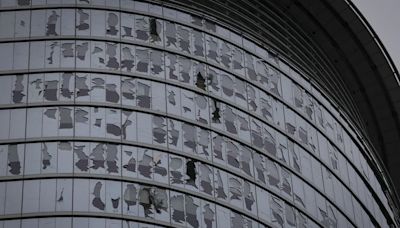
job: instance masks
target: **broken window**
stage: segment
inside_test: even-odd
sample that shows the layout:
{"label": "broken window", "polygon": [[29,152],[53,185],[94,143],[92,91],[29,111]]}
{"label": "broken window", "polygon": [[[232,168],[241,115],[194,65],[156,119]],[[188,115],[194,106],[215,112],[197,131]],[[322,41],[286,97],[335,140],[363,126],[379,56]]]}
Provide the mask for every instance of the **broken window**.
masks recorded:
{"label": "broken window", "polygon": [[244,60],[243,51],[236,47],[235,46],[232,50],[232,69],[237,73],[244,76]]}
{"label": "broken window", "polygon": [[292,141],[288,140],[288,149],[290,160],[290,164],[294,170],[300,173],[301,173],[301,169],[302,169],[301,165],[299,149],[300,149],[296,143],[295,145]]}
{"label": "broken window", "polygon": [[224,104],[223,107],[223,115],[224,123],[226,131],[232,134],[238,134],[238,131],[236,123],[236,118],[237,118],[236,114],[233,109],[229,106]]}
{"label": "broken window", "polygon": [[115,13],[107,13],[107,21],[106,19],[107,25],[106,30],[106,34],[112,36],[118,36],[119,28],[119,15]]}
{"label": "broken window", "polygon": [[185,159],[181,157],[174,156],[170,156],[169,164],[170,176],[170,183],[173,185],[178,185],[183,186],[184,182],[183,177],[184,179],[184,163]]}
{"label": "broken window", "polygon": [[72,101],[74,97],[75,78],[73,74],[71,73],[63,73],[61,74],[60,91],[60,95],[61,93],[60,100],[63,101]]}
{"label": "broken window", "polygon": [[200,57],[204,57],[204,53],[205,49],[204,45],[204,35],[202,32],[193,29],[192,32],[192,38],[194,45],[193,45],[194,50],[192,50],[192,53],[196,56]]}
{"label": "broken window", "polygon": [[134,16],[136,15],[125,13],[121,13],[121,38],[123,39],[127,39],[132,40],[134,35],[134,31],[133,30],[135,22],[134,21]]}
{"label": "broken window", "polygon": [[[76,44],[76,50],[75,48],[76,56],[76,66],[79,67],[84,67],[88,68],[90,65],[90,59],[89,42],[77,41]],[[74,51],[71,49],[69,49],[70,48],[68,46],[63,48],[68,48],[63,51],[63,55],[70,54],[70,51]]]}
{"label": "broken window", "polygon": [[105,198],[106,212],[121,214],[122,203],[120,202],[124,202],[121,199],[121,182],[117,181],[105,181],[106,184],[105,191],[106,189]]}
{"label": "broken window", "polygon": [[201,192],[205,193],[209,195],[213,196],[213,186],[212,182],[213,176],[213,169],[212,167],[208,165],[203,163],[199,163],[198,168],[199,172],[200,184],[200,188]]}
{"label": "broken window", "polygon": [[190,51],[191,44],[190,41],[190,28],[184,26],[178,25],[177,28],[177,32],[176,32],[178,40],[179,51],[186,52],[187,54],[191,54]]}
{"label": "broken window", "polygon": [[114,144],[106,144],[106,154],[105,159],[107,167],[107,169],[106,169],[109,174],[113,174],[113,173],[117,174],[120,173],[120,169],[119,167],[120,161],[119,163],[120,151],[119,149],[120,147]]}
{"label": "broken window", "polygon": [[135,50],[134,46],[130,45],[124,45],[122,46],[121,61],[121,70],[124,71],[131,72],[135,65],[135,60],[134,62],[135,56]]}
{"label": "broken window", "polygon": [[211,155],[210,151],[211,145],[210,133],[208,130],[200,128],[197,128],[197,152],[200,156],[204,157],[209,160],[211,160]]}
{"label": "broken window", "polygon": [[246,181],[244,181],[243,184],[243,188],[244,204],[244,208],[249,211],[255,214],[258,212],[256,212],[255,197],[256,197],[255,192],[255,186]]}
{"label": "broken window", "polygon": [[240,208],[244,207],[243,206],[243,191],[242,180],[239,178],[232,175],[229,175],[229,199],[231,204]]}
{"label": "broken window", "polygon": [[248,142],[250,142],[250,131],[249,122],[249,118],[248,114],[238,110],[236,110],[237,115],[237,119],[236,121],[238,126],[239,126],[238,130],[239,128],[238,134],[240,138]]}
{"label": "broken window", "polygon": [[220,55],[222,65],[226,67],[224,68],[231,69],[232,67],[232,54],[233,56],[232,50],[232,46],[226,42],[219,40],[220,45],[221,49],[220,48],[221,53],[221,57]]}
{"label": "broken window", "polygon": [[135,23],[136,39],[147,42],[149,40],[150,36],[149,32],[150,28],[149,19],[148,17],[139,15],[135,15]]}
{"label": "broken window", "polygon": [[195,111],[196,113],[194,99],[195,93],[191,91],[186,91],[188,90],[181,89],[181,96],[182,110],[181,112],[183,117],[186,118],[193,120],[195,119]]}
{"label": "broken window", "polygon": [[16,75],[16,76],[11,78],[15,79],[15,80],[12,87],[12,99],[13,103],[17,104],[18,103],[25,103],[26,99],[27,98],[23,98],[26,97],[27,89],[26,82],[27,84],[27,77],[26,77],[23,75]]}
{"label": "broken window", "polygon": [[154,176],[154,180],[159,182],[168,184],[169,181],[168,176],[168,154],[161,152],[153,151],[153,164]]}
{"label": "broken window", "polygon": [[214,62],[219,63],[219,58],[218,49],[219,51],[218,44],[218,40],[215,38],[209,35],[206,35],[206,41],[207,57],[209,60],[213,60]]}
{"label": "broken window", "polygon": [[197,165],[195,161],[191,159],[186,159],[186,177],[187,177],[185,182],[186,186],[185,187],[190,189],[194,188],[194,190],[196,190],[198,189],[197,182],[198,182],[197,177],[197,170],[196,165]]}
{"label": "broken window", "polygon": [[47,13],[47,24],[46,28],[47,28],[46,32],[46,36],[58,36],[60,32],[60,26],[59,28],[60,23],[59,21],[60,13],[59,11],[53,10],[48,10]]}
{"label": "broken window", "polygon": [[[107,43],[107,46],[106,43],[97,41],[92,41],[90,46],[91,53],[90,62],[90,66],[93,68],[105,69],[106,63],[108,68],[109,67],[110,67],[108,58],[111,53],[111,58],[114,53],[112,53],[113,49],[114,48]],[[88,68],[89,67],[88,63],[87,65],[82,66]],[[107,63],[106,62],[106,51],[107,53]]]}
{"label": "broken window", "polygon": [[150,108],[151,106],[151,95],[150,93],[151,89],[151,85],[148,81],[140,80],[141,81],[137,81],[137,98],[138,106],[144,108]]}
{"label": "broken window", "polygon": [[271,220],[273,224],[279,227],[284,227],[285,220],[284,219],[284,208],[282,200],[279,199],[273,196],[272,195],[269,201],[271,209],[272,219],[273,220]]}
{"label": "broken window", "polygon": [[136,147],[128,146],[122,146],[122,169],[123,167],[122,174],[123,176],[132,177],[136,177],[137,163],[137,149]]}
{"label": "broken window", "polygon": [[89,170],[89,145],[85,143],[79,143],[81,144],[75,143],[74,146],[74,153],[75,167],[78,169],[74,169],[76,173],[77,172],[88,172]]}
{"label": "broken window", "polygon": [[184,225],[182,224],[185,224],[185,212],[184,208],[185,200],[184,196],[186,195],[180,193],[174,192],[171,191],[170,193],[171,213],[172,223]]}
{"label": "broken window", "polygon": [[[260,102],[259,90],[254,87],[250,85],[248,85],[247,88],[247,98],[249,107],[249,111],[255,112],[262,115],[261,107],[259,107],[261,108],[257,107],[262,105],[261,100]],[[272,115],[271,116],[272,118]]]}
{"label": "broken window", "polygon": [[47,41],[45,47],[46,51],[45,49],[46,54],[45,55],[45,66],[46,68],[59,67],[60,65],[60,46],[59,42]]}
{"label": "broken window", "polygon": [[286,223],[288,227],[296,227],[296,216],[295,209],[287,204],[285,204],[285,211]]}
{"label": "broken window", "polygon": [[171,53],[166,53],[165,63],[166,67],[166,73],[167,79],[178,80],[179,64],[177,60],[177,55],[169,54]]}
{"label": "broken window", "polygon": [[149,24],[150,42],[160,45],[162,45],[163,41],[163,26],[162,21],[152,17],[149,20],[150,26]]}
{"label": "broken window", "polygon": [[273,102],[273,98],[269,96],[265,93],[264,92],[260,92],[259,104],[260,108],[258,113],[264,118],[267,120],[272,122],[274,118]]}
{"label": "broken window", "polygon": [[120,81],[121,83],[120,77],[112,76],[110,75],[106,77],[105,92],[105,99],[107,102],[118,103],[119,103],[120,97],[119,93],[120,91]]}
{"label": "broken window", "polygon": [[227,198],[227,189],[228,185],[227,180],[228,182],[228,177],[226,173],[217,169],[215,169],[214,178],[215,193],[217,198],[224,200],[228,199]]}
{"label": "broken window", "polygon": [[266,171],[265,166],[264,156],[260,154],[256,153],[253,155],[255,156],[254,159],[255,172],[256,180],[264,184],[266,184],[266,180],[265,171]]}
{"label": "broken window", "polygon": [[177,33],[176,24],[168,21],[164,21],[165,29],[166,42],[165,44],[167,48],[178,49],[177,39],[176,37]]}
{"label": "broken window", "polygon": [[106,112],[107,119],[106,120],[106,131],[108,136],[112,138],[120,138],[122,134],[121,123],[121,110],[115,109],[107,109]]}
{"label": "broken window", "polygon": [[88,107],[76,107],[75,110],[75,135],[78,136],[86,136],[90,135],[90,129],[89,120],[90,108]]}
{"label": "broken window", "polygon": [[42,143],[42,157],[41,155],[42,163],[42,173],[55,173],[57,169],[57,144],[55,143]]}
{"label": "broken window", "polygon": [[151,66],[151,75],[158,77],[164,78],[164,57],[163,52],[158,51],[154,50],[151,50],[150,54]]}
{"label": "broken window", "polygon": [[[90,32],[89,31],[90,18],[89,16],[90,14],[88,10],[78,9],[76,13],[77,18],[76,19],[77,24],[76,25],[77,31],[77,35],[90,35],[86,33]],[[82,32],[80,31],[84,31],[87,30],[87,32]]]}
{"label": "broken window", "polygon": [[301,208],[306,208],[305,201],[305,195],[303,186],[304,184],[302,180],[295,175],[292,176],[293,186],[293,190],[294,200],[295,204]]}
{"label": "broken window", "polygon": [[239,146],[235,143],[231,141],[229,141],[228,140],[226,149],[227,151],[227,160],[229,165],[235,168],[239,169],[240,167],[239,154],[240,156]]}
{"label": "broken window", "polygon": [[292,174],[287,170],[283,168],[281,169],[282,179],[282,188],[281,186],[282,191],[291,197],[292,193]]}
{"label": "broken window", "polygon": [[271,160],[270,159],[266,159],[266,166],[268,178],[268,184],[272,187],[273,187],[279,191],[280,189],[280,183],[281,181],[279,169],[279,165]]}
{"label": "broken window", "polygon": [[37,102],[41,102],[43,101],[44,81],[44,75],[42,74],[31,74],[29,75],[28,92],[28,102],[30,103]]}
{"label": "broken window", "polygon": [[169,123],[168,128],[168,144],[170,148],[174,148],[180,150],[182,149],[182,145],[181,128],[181,122],[169,119],[168,122]]}
{"label": "broken window", "polygon": [[200,206],[200,200],[197,198],[187,195],[185,195],[185,204],[186,220],[188,224],[189,225],[195,228],[198,227],[199,227],[198,213],[198,209]]}
{"label": "broken window", "polygon": [[57,101],[58,99],[58,92],[59,74],[57,73],[48,73],[50,74],[45,74],[44,89],[44,99],[48,101]]}
{"label": "broken window", "polygon": [[[59,110],[60,117],[59,120],[59,135],[65,135],[64,133],[69,134],[67,135],[72,135],[73,125],[73,117],[72,112],[73,108],[64,107],[60,107]],[[65,129],[67,130],[62,130]]]}
{"label": "broken window", "polygon": [[[56,199],[55,210],[58,211],[70,211],[72,210],[73,196],[72,194],[73,190],[73,179],[57,179],[56,182],[57,187],[56,188]],[[87,195],[83,196],[87,198]]]}
{"label": "broken window", "polygon": [[119,62],[120,56],[120,48],[119,44],[113,43],[106,43],[106,50],[105,54],[107,62],[106,65],[109,69],[118,70],[120,66]]}
{"label": "broken window", "polygon": [[262,133],[264,140],[264,147],[265,151],[272,155],[276,157],[277,156],[276,137],[276,131],[270,127],[266,125],[263,125],[263,135]]}
{"label": "broken window", "polygon": [[225,139],[221,135],[217,135],[214,133],[213,132],[212,145],[212,149],[214,156],[212,157],[214,157],[213,161],[217,163],[219,163],[225,165],[226,153],[225,149],[226,147]]}
{"label": "broken window", "polygon": [[185,83],[192,85],[193,76],[192,61],[191,59],[181,56],[178,57],[179,69],[179,81]]}
{"label": "broken window", "polygon": [[8,145],[8,159],[9,173],[13,175],[20,175],[22,171],[21,170],[22,166],[23,168],[23,162],[21,165],[21,160],[22,162],[24,161],[23,157],[24,157],[23,153],[23,149],[22,151],[19,149],[17,144],[12,144]]}
{"label": "broken window", "polygon": [[122,139],[125,140],[136,140],[136,124],[135,126],[136,120],[136,113],[134,112],[123,110],[122,109],[122,114],[121,119],[122,117],[121,123]]}
{"label": "broken window", "polygon": [[137,210],[138,192],[136,184],[130,183],[126,184],[126,185],[124,189],[123,196],[123,201],[125,202],[125,206],[123,209],[124,213],[130,215],[138,215]]}
{"label": "broken window", "polygon": [[[75,67],[75,46],[75,42],[63,41],[61,41],[60,50],[61,53],[60,58],[61,67]],[[85,57],[85,53],[82,49],[82,46],[80,49],[80,58],[84,58]]]}
{"label": "broken window", "polygon": [[250,176],[253,176],[253,163],[252,152],[248,147],[241,145],[240,144],[241,154],[240,160],[241,164],[241,168],[244,173]]}
{"label": "broken window", "polygon": [[73,167],[74,169],[73,160],[74,155],[73,151],[73,147],[72,142],[65,141],[61,141],[59,142],[58,143],[57,164],[57,173],[73,173]]}
{"label": "broken window", "polygon": [[181,116],[181,108],[183,108],[181,104],[181,89],[177,87],[167,85],[167,95],[166,93],[167,99],[167,109],[168,113],[173,114],[179,116]]}
{"label": "broken window", "polygon": [[143,208],[139,208],[139,216],[141,216],[153,218],[159,214],[163,214],[163,210],[167,215],[168,213],[168,198],[166,190],[162,189],[144,186],[140,186],[138,197],[139,199],[139,203],[142,207]]}
{"label": "broken window", "polygon": [[136,84],[135,79],[134,79],[127,77],[123,77],[121,80],[121,89],[122,101],[122,105],[124,105],[135,106],[135,102],[136,90]]}
{"label": "broken window", "polygon": [[[212,126],[222,130],[223,128],[222,122],[222,118],[221,103],[216,100],[211,98],[210,101],[211,111],[210,109],[211,114]],[[232,123],[231,121],[230,123]],[[231,127],[231,125],[229,126]],[[233,129],[229,129],[231,130]]]}
{"label": "broken window", "polygon": [[202,226],[200,227],[209,228],[215,227],[215,219],[216,221],[215,214],[215,206],[212,204],[208,202],[202,200],[202,217],[201,215],[202,219],[203,217]]}
{"label": "broken window", "polygon": [[152,179],[153,173],[153,152],[154,151],[150,150],[139,148],[138,153],[138,167],[139,177],[140,177],[148,179]]}
{"label": "broken window", "polygon": [[158,144],[160,144],[165,146],[167,145],[166,138],[167,134],[166,125],[166,119],[159,116],[153,116],[153,143]]}
{"label": "broken window", "polygon": [[149,49],[145,48],[136,48],[136,58],[137,60],[136,71],[140,73],[148,74],[149,70],[149,61],[150,63],[149,54]]}
{"label": "broken window", "polygon": [[199,62],[195,61],[194,61],[193,65],[194,73],[194,85],[198,88],[202,90],[207,91],[208,79],[206,73],[205,65]]}
{"label": "broken window", "polygon": [[235,86],[234,77],[225,73],[223,73],[220,75],[221,79],[221,84],[223,95],[222,97],[227,98],[225,99],[232,101],[233,103],[235,99],[234,94],[235,96]]}
{"label": "broken window", "polygon": [[288,140],[286,136],[278,132],[276,132],[276,137],[277,153],[276,155],[278,159],[285,163],[289,164]]}
{"label": "broken window", "polygon": [[197,152],[196,151],[196,146],[197,148],[196,142],[197,134],[196,127],[192,125],[185,123],[182,124],[183,140],[183,150],[186,151],[193,153]]}

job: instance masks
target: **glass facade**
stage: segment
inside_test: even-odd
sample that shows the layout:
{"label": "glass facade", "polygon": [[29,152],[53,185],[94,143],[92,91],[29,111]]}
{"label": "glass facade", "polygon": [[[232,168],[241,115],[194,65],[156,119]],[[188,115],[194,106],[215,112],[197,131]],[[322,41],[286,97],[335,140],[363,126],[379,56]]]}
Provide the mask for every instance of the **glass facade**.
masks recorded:
{"label": "glass facade", "polygon": [[329,100],[308,82],[307,77],[288,62],[277,57],[272,50],[254,43],[215,21],[156,4],[126,0],[0,0],[0,227],[130,227],[388,227],[392,223],[393,213],[379,182],[379,177],[362,151],[368,150]]}

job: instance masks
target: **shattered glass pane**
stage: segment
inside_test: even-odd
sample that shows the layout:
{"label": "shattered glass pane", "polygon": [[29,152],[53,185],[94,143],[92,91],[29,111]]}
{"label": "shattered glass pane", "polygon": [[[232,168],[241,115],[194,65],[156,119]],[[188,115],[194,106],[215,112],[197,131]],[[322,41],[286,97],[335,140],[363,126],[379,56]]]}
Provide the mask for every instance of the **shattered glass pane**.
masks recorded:
{"label": "shattered glass pane", "polygon": [[78,9],[77,12],[77,20],[76,18],[77,23],[76,25],[77,31],[78,34],[80,30],[81,31],[88,30],[89,28],[90,20],[89,16],[89,12],[86,12],[82,9]]}
{"label": "shattered glass pane", "polygon": [[172,184],[179,185],[183,185],[184,183],[183,179],[184,177],[183,171],[184,169],[184,159],[180,157],[174,156],[170,156],[169,166],[170,174],[170,183]]}
{"label": "shattered glass pane", "polygon": [[136,39],[140,40],[141,41],[148,41],[150,37],[150,36],[149,32],[150,28],[149,18],[145,16],[137,15],[135,15],[135,23]]}
{"label": "shattered glass pane", "polygon": [[46,32],[46,36],[58,36],[60,31],[60,27],[57,28],[57,25],[58,27],[60,23],[59,21],[60,13],[55,10],[48,10],[47,15],[47,21]]}
{"label": "shattered glass pane", "polygon": [[135,50],[134,46],[128,45],[122,45],[121,56],[121,70],[131,72],[135,65]]}
{"label": "shattered glass pane", "polygon": [[118,36],[119,30],[119,15],[115,13],[109,13],[108,12],[106,21],[107,23],[106,34],[112,36]]}
{"label": "shattered glass pane", "polygon": [[174,223],[181,224],[185,224],[185,209],[184,211],[185,199],[183,194],[182,194],[171,192],[171,196],[170,200],[171,206],[171,213],[172,222]]}

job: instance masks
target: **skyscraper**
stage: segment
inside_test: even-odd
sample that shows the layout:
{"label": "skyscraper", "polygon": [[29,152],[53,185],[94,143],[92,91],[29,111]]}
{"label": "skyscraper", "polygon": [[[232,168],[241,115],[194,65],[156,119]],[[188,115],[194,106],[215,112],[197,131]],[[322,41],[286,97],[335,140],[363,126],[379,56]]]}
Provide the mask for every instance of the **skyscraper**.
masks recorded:
{"label": "skyscraper", "polygon": [[0,0],[0,228],[89,227],[374,227],[396,227],[400,226],[396,188],[399,184],[397,169],[400,128],[396,103],[399,94],[398,73],[380,42],[354,6],[346,1],[311,1],[307,3],[293,0],[249,1],[214,1],[46,0]]}

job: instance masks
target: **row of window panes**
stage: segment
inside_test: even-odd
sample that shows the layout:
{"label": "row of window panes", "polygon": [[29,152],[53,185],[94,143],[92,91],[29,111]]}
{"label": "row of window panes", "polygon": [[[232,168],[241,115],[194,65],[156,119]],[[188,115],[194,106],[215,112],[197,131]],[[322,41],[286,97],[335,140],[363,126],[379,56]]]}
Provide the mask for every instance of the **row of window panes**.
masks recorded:
{"label": "row of window panes", "polygon": [[[169,144],[169,148],[191,152],[201,153],[206,158],[210,158],[210,132],[201,128],[197,128],[192,125],[156,116],[152,117],[146,114],[131,112],[118,109],[108,109],[93,107],[65,107],[29,108],[27,115],[27,125],[26,137],[31,138],[58,136],[73,136],[75,123],[75,137],[83,136],[104,137],[121,140],[136,141],[150,143],[167,147],[167,124],[169,137],[173,139]],[[248,123],[249,116],[239,115],[232,107],[222,104],[210,108],[213,110],[212,127],[234,134],[257,148],[270,154],[285,163],[289,164],[289,147],[290,141],[283,135],[259,121],[252,119],[250,127]],[[25,114],[25,109],[14,109],[12,110],[0,110],[0,117],[4,123],[11,119],[9,127],[5,126],[0,133],[3,139],[14,136],[17,129],[21,136],[25,136],[24,126]],[[341,173],[347,178],[347,165],[346,160],[341,157],[339,152],[336,157],[330,157],[330,161],[339,171],[339,167],[343,169]],[[370,194],[359,177],[354,173],[351,177],[357,178],[359,185],[358,192]],[[322,178],[308,178],[317,186],[322,186]],[[334,199],[333,193],[329,187],[325,187],[325,191]],[[223,114],[215,114],[217,106]],[[295,169],[303,175],[307,174],[300,169]],[[292,151],[301,150],[297,145]],[[137,129],[141,129],[141,134],[136,133]],[[23,125],[16,129],[17,124]],[[219,116],[221,120],[213,117]],[[336,161],[337,157],[342,159]],[[304,154],[308,153],[302,150]]]}
{"label": "row of window panes", "polygon": [[[206,67],[200,63],[183,57],[170,54],[166,54],[166,79],[174,80],[194,86],[200,89],[207,90],[211,93],[236,103],[242,107],[247,104],[242,92],[246,95],[249,111],[254,111],[259,115],[269,120],[275,118],[274,122],[282,128],[286,128],[289,134],[296,135],[298,139],[311,149],[315,149],[316,131],[301,117],[296,114],[290,109],[285,109],[286,122],[284,127],[282,116],[283,109],[281,103],[257,88],[243,82],[244,81],[212,67]],[[367,164],[365,159],[360,153],[354,142],[345,145],[344,140],[349,137],[326,109],[321,106],[306,92],[284,76],[279,76],[278,81],[274,83],[274,76],[269,75],[267,87],[272,94],[282,84],[284,99],[310,118],[315,119],[317,124],[336,144],[340,148],[344,150],[348,158],[355,163],[370,183],[383,199],[384,195],[377,184],[376,177],[371,177],[372,170]],[[147,74],[158,77],[164,78],[164,68],[163,53],[146,48],[141,48],[126,44],[122,49],[128,48],[131,58],[123,60],[128,71],[132,70],[136,64],[136,72]],[[79,58],[80,47],[86,54],[89,45],[93,50],[92,54],[96,50],[113,49],[114,56],[91,57],[93,61],[86,62],[82,67],[94,61],[99,61],[104,68],[104,59],[108,59],[106,66],[119,66],[119,55],[114,53],[120,49],[119,44],[112,44],[101,42],[85,42],[77,45],[77,63],[82,60],[91,59],[84,54]],[[50,49],[60,46],[71,50],[73,56],[69,56],[69,51],[62,50],[63,55],[73,59],[75,42],[63,43],[65,41],[48,41]],[[49,50],[49,57],[38,58],[37,54],[33,59],[41,59],[47,63],[61,62],[67,65],[69,61],[73,67],[75,60],[65,61],[61,59],[54,61],[53,56],[59,56],[57,51]],[[38,80],[28,82],[40,91],[44,79],[43,76],[38,75]],[[101,88],[104,80],[101,75],[91,83],[94,88],[99,82]],[[15,79],[14,86],[20,86],[23,80],[21,75]],[[112,93],[117,89],[115,84],[110,84],[106,91]],[[46,42],[33,42],[34,46],[38,44],[41,50]],[[9,53],[12,49],[13,44],[4,44],[11,49],[2,53]],[[18,55],[27,59],[27,55],[20,50]],[[13,102],[19,102],[24,98],[20,96]],[[52,80],[48,86],[54,86],[56,82]],[[111,102],[115,102],[115,97],[109,97]],[[63,80],[69,80],[69,76],[63,76]],[[15,45],[20,46],[28,43],[16,43]],[[88,85],[83,85],[83,90],[87,90]],[[14,58],[14,65],[20,65]],[[61,45],[51,45],[51,43],[61,43]],[[32,62],[31,66],[41,65]],[[84,84],[84,75],[80,82]],[[174,95],[173,91],[166,96]],[[56,100],[56,96],[49,99]],[[93,68],[97,65],[92,63]],[[137,53],[132,55],[131,51]],[[52,77],[62,77],[56,75]],[[67,97],[72,96],[67,93]],[[293,128],[298,125],[298,129]],[[375,180],[370,181],[370,177]],[[366,198],[361,198],[367,202]],[[46,66],[42,64],[41,68]],[[11,65],[7,67],[12,69]]]}
{"label": "row of window panes", "polygon": [[[164,183],[168,183],[167,161],[183,165],[177,168],[181,172],[190,172],[188,167],[194,168],[199,175],[189,184],[183,180],[174,182],[182,183],[182,187],[186,186],[191,190],[198,191],[205,194],[214,195],[214,191],[218,192],[217,187],[207,190],[204,186],[213,186],[212,184],[203,182],[202,179],[209,180],[218,180],[222,179],[209,177],[212,168],[205,164],[195,163],[190,160],[184,162],[184,158],[175,155],[173,159],[163,158],[161,152],[141,149],[141,153],[134,147],[123,147],[121,156],[121,149],[113,144],[95,143],[78,143],[73,144],[63,142],[58,144],[58,149],[56,143],[28,144],[26,150],[30,152],[24,155],[24,145],[16,145],[2,146],[0,170],[3,176],[55,173],[72,173],[74,166],[70,163],[75,162],[75,173],[85,173],[119,175],[130,177],[149,178]],[[215,135],[213,139],[213,163],[225,166],[234,172],[238,171],[253,178],[255,172],[255,178],[258,183],[278,192],[282,189],[281,195],[292,199],[292,190],[295,204],[305,209],[317,217],[316,206],[312,203],[314,196],[314,190],[308,185],[275,162],[260,154],[256,154],[247,148],[223,137]],[[290,159],[293,168],[302,169],[305,177],[321,185],[330,186],[329,196],[353,219],[352,196],[329,172],[322,167],[323,175],[315,175],[321,173],[321,167],[316,160],[309,156],[306,152],[300,153],[290,150]],[[191,175],[187,173],[177,175],[183,177],[190,177]],[[176,172],[172,171],[170,175],[172,179]],[[227,176],[226,172],[221,171],[223,176]],[[31,161],[24,165],[24,160]],[[152,167],[143,168],[146,164]],[[119,165],[119,161],[127,161]],[[74,147],[75,159],[72,152]],[[175,165],[169,164],[170,169]],[[332,189],[336,195],[332,196]],[[177,163],[177,159],[182,161]],[[198,186],[193,188],[190,186]],[[225,193],[221,195],[229,195]],[[217,197],[223,199],[225,197]]]}
{"label": "row of window panes", "polygon": [[[71,73],[48,73],[46,74],[32,74],[28,77],[23,75],[0,77],[2,91],[8,91],[9,96],[3,96],[1,103],[25,103],[28,96],[28,103],[57,101],[94,102],[102,102],[121,103],[128,106],[137,106],[143,108],[151,108],[155,110],[172,114],[200,122],[209,125],[209,110],[207,97],[190,91],[171,86],[166,86],[161,83],[126,77],[98,74],[79,73],[75,75]],[[299,116],[285,107],[280,103],[261,91],[241,81],[236,80],[236,86],[226,85],[221,87],[211,84],[210,91],[214,94],[242,106],[246,103],[245,97],[249,97],[249,111],[261,110],[257,114],[283,127],[283,116],[288,120],[285,125],[288,133],[292,133],[298,140],[313,151],[317,152],[319,148],[321,158],[356,192],[361,192],[354,183],[349,182],[347,171],[348,162],[322,135],[318,134],[318,143],[315,130]],[[276,149],[275,144],[287,149],[286,143],[278,143],[280,138],[285,137],[266,126],[263,131],[263,125],[260,121],[252,120],[251,125],[251,136],[253,145],[270,153],[275,156],[280,149]],[[212,126],[236,135],[239,129],[231,124],[227,118],[240,112],[216,101],[210,99]],[[224,82],[235,79],[225,75],[216,74],[215,80]],[[239,122],[236,126],[242,127],[242,122],[249,117],[243,118],[243,114],[238,114]],[[361,196],[364,203],[370,202],[368,197]],[[238,135],[248,142],[249,135]],[[232,92],[227,90],[233,88],[242,88]],[[263,93],[260,97],[253,94]],[[233,94],[242,94],[242,96],[233,96]],[[257,104],[262,106],[264,108],[257,108]],[[81,111],[75,114],[86,114]],[[166,94],[166,98],[158,94]],[[274,149],[268,148],[270,143]],[[268,140],[261,140],[267,136]],[[222,92],[216,92],[221,88]],[[234,97],[229,99],[228,95]],[[7,118],[6,114],[3,118]],[[285,162],[285,159],[280,159]]]}
{"label": "row of window panes", "polygon": [[[12,214],[36,212],[59,212],[68,211],[119,214],[126,216],[137,216],[168,223],[176,226],[195,227],[218,227],[242,227],[246,226],[253,227],[259,227],[257,222],[243,215],[226,208],[196,197],[167,189],[137,183],[106,180],[88,179],[45,179],[41,180],[32,180],[5,182],[0,182],[0,195],[5,205],[5,214]],[[270,222],[278,227],[316,227],[318,226],[294,208],[270,194],[263,192],[263,203],[264,214],[269,216]],[[271,220],[274,214],[281,217],[275,220]]]}
{"label": "row of window panes", "polygon": [[44,217],[45,218],[38,218],[18,220],[19,219],[9,220],[4,220],[0,221],[0,228],[162,228],[166,226],[147,224],[149,223],[143,223],[119,219],[111,219],[88,217],[52,217],[48,218]]}
{"label": "row of window panes", "polygon": [[[163,152],[129,146],[118,146],[114,144],[75,142],[61,142],[57,143],[42,143],[26,144],[25,154],[23,144],[15,145],[3,145],[0,150],[4,152],[0,154],[2,162],[0,166],[1,175],[30,175],[60,173],[83,173],[117,175],[127,177],[151,180],[184,188],[226,201],[232,205],[248,211],[257,216],[257,197],[261,196],[255,193],[256,186],[238,177],[204,163],[191,159],[175,155],[169,155]],[[292,194],[294,194],[295,204],[301,208],[305,209],[317,218],[322,217],[321,222],[330,221],[335,224],[342,224],[345,218],[336,211],[332,217],[326,218],[323,212],[327,213],[325,206],[325,200],[307,184],[276,163],[262,155],[258,155],[256,166],[257,181],[271,188],[276,192],[280,192],[283,196],[292,201]],[[223,167],[229,165],[229,169],[245,170],[253,174],[252,154],[248,151],[239,155],[234,154],[233,151],[224,151],[224,158],[229,164],[222,163]],[[322,203],[318,206],[322,214],[316,210],[315,197],[320,198]],[[215,158],[214,162],[221,163],[222,150]],[[232,147],[233,142],[227,141],[227,148]],[[351,202],[352,198],[348,192],[347,202]],[[258,213],[265,211],[260,208]],[[294,186],[292,190],[292,177]]]}

